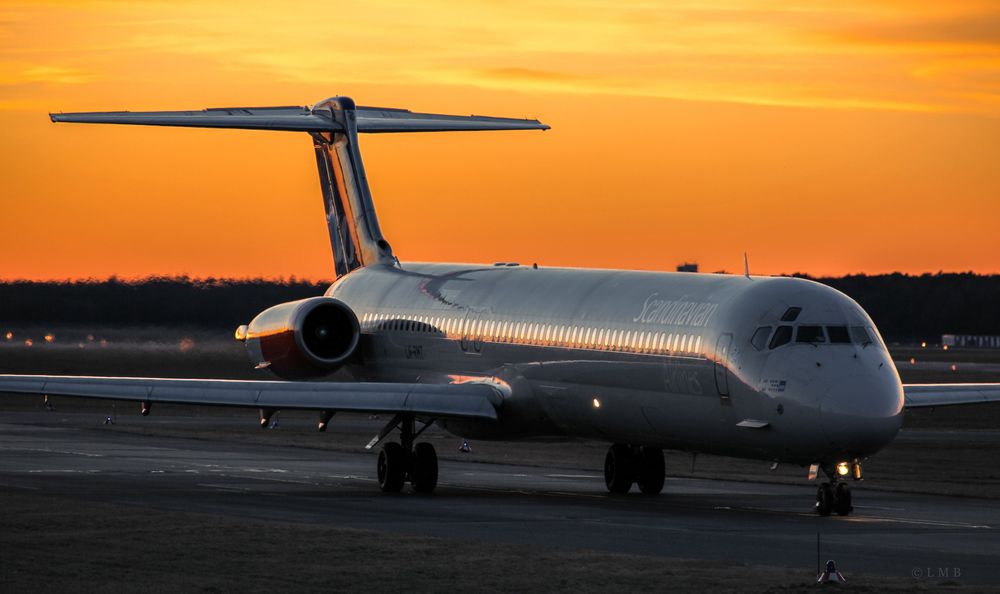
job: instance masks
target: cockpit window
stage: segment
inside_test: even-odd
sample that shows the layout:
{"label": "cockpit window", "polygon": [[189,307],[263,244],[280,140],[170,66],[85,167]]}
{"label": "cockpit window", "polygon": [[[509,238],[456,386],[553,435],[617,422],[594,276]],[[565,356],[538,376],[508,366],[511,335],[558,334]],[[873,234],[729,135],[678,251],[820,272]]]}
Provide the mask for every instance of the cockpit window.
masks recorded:
{"label": "cockpit window", "polygon": [[864,346],[875,343],[873,339],[865,327],[859,326],[851,326],[850,329],[851,339],[857,344]]}
{"label": "cockpit window", "polygon": [[771,326],[763,326],[756,329],[751,339],[751,343],[756,350],[764,350],[767,345],[767,340],[771,332],[772,328]]}
{"label": "cockpit window", "polygon": [[827,326],[826,328],[829,339],[831,343],[840,344],[847,344],[852,343],[847,326]]}
{"label": "cockpit window", "polygon": [[781,318],[781,321],[786,322],[792,322],[796,320],[799,314],[802,310],[802,307],[789,307],[784,313]]}
{"label": "cockpit window", "polygon": [[791,326],[779,326],[775,332],[770,342],[769,347],[770,349],[774,349],[788,343],[792,339],[793,327]]}
{"label": "cockpit window", "polygon": [[798,327],[796,338],[796,343],[826,343],[826,338],[822,326],[808,326],[804,325]]}

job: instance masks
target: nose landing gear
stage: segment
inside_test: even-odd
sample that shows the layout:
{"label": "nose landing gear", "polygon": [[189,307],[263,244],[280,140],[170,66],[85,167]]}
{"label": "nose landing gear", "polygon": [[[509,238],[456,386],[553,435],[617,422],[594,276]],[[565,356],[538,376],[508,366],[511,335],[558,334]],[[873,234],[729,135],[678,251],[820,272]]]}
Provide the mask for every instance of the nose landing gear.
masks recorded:
{"label": "nose landing gear", "polygon": [[[840,516],[847,516],[853,511],[852,496],[850,486],[843,478],[839,467],[823,466],[823,471],[831,480],[818,485],[815,506],[815,511],[821,516],[828,516],[834,513]],[[857,481],[860,476],[860,466],[856,461],[854,465],[857,469],[854,475]],[[809,475],[813,476],[812,469]]]}
{"label": "nose landing gear", "polygon": [[609,449],[605,459],[604,470],[606,486],[612,494],[623,494],[628,492],[634,483],[638,484],[640,490],[643,494],[654,495],[661,493],[665,479],[665,467],[662,449],[645,446],[633,446],[625,444],[614,444]]}

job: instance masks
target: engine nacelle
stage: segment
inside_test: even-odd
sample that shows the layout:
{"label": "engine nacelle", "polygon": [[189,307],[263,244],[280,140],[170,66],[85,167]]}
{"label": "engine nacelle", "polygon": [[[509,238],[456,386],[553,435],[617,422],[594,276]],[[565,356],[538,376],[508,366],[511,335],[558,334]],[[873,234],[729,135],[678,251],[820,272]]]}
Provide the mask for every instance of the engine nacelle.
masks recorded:
{"label": "engine nacelle", "polygon": [[356,315],[345,303],[331,297],[314,297],[274,306],[258,314],[249,325],[237,330],[237,338],[243,339],[252,361],[258,368],[266,368],[283,379],[308,379],[328,375],[343,366],[356,352],[360,337],[360,327]]}

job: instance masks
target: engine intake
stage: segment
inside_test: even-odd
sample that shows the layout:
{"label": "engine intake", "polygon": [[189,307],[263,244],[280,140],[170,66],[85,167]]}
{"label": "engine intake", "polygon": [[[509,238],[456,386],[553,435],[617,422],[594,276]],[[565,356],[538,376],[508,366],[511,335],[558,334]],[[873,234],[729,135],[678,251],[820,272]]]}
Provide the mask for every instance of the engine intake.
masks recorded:
{"label": "engine intake", "polygon": [[321,377],[332,373],[347,363],[356,352],[360,337],[360,328],[356,315],[345,303],[331,297],[315,297],[274,306],[258,314],[248,326],[237,329],[237,338],[243,338],[250,357],[258,368],[266,368],[283,379],[305,379]]}

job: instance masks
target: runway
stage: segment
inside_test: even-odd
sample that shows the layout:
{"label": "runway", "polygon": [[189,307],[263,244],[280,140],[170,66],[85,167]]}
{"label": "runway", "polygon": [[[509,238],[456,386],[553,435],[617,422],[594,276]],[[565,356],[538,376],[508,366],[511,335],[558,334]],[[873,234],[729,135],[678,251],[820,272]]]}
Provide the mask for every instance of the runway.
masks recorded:
{"label": "runway", "polygon": [[858,490],[854,516],[821,518],[810,512],[815,487],[714,480],[668,478],[663,496],[607,496],[599,473],[566,468],[442,461],[439,488],[433,496],[380,495],[375,484],[375,456],[295,447],[129,434],[111,428],[85,428],[38,422],[39,413],[9,412],[0,424],[0,486],[64,497],[137,506],[263,520],[326,525],[481,541],[534,544],[549,548],[592,550],[699,559],[723,560],[795,568],[815,568],[817,532],[821,535],[822,559],[834,558],[845,571],[881,574],[907,579],[919,572],[959,569],[961,583],[1000,583],[995,567],[1000,548],[1000,509],[990,500]]}

